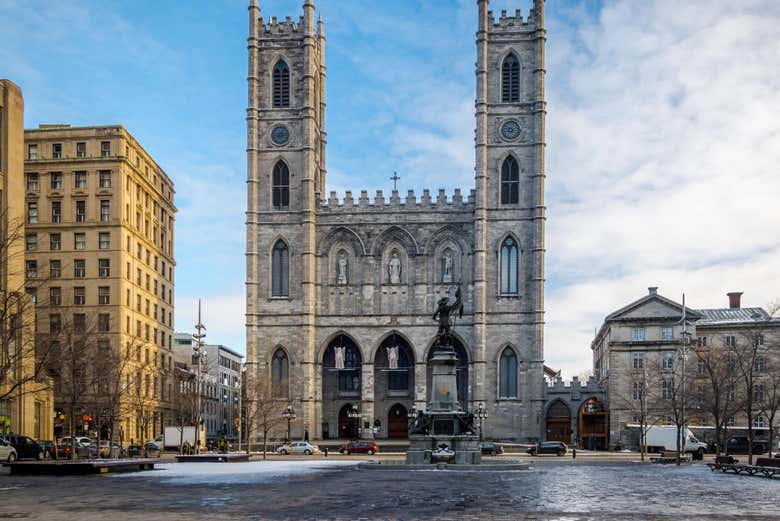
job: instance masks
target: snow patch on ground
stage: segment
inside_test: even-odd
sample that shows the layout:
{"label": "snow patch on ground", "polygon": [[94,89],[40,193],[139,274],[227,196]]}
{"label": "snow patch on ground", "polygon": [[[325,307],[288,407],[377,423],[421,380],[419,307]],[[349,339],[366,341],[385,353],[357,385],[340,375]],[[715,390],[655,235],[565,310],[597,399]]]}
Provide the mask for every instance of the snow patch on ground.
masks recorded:
{"label": "snow patch on ground", "polygon": [[225,484],[248,483],[276,481],[280,479],[300,476],[322,472],[340,470],[356,466],[358,462],[346,461],[317,461],[258,461],[227,463],[210,462],[188,463],[165,463],[156,465],[155,470],[135,473],[119,474],[111,475],[115,477],[128,478],[140,477],[160,479],[161,483],[176,485],[199,484]]}

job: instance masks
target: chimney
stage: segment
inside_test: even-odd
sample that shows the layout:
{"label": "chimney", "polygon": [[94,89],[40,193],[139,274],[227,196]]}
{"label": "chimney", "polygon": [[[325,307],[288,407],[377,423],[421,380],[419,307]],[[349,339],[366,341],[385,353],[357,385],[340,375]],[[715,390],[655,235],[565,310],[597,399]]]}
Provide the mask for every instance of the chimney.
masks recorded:
{"label": "chimney", "polygon": [[649,287],[648,290],[649,295],[657,295],[657,293],[658,287]]}
{"label": "chimney", "polygon": [[727,294],[729,298],[729,307],[732,309],[737,309],[741,308],[741,300],[742,292],[731,292]]}

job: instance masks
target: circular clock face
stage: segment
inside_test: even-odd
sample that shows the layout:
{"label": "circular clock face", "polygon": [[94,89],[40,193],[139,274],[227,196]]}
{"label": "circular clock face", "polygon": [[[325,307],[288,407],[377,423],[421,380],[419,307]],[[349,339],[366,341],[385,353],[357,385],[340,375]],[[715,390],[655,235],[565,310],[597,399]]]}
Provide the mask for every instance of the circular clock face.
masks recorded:
{"label": "circular clock face", "polygon": [[286,126],[281,125],[273,128],[271,135],[272,140],[275,144],[280,145],[284,145],[289,141],[290,137],[290,132]]}
{"label": "circular clock face", "polygon": [[520,126],[516,121],[511,120],[504,123],[501,127],[501,134],[505,139],[509,140],[513,140],[517,139],[520,135],[521,131]]}

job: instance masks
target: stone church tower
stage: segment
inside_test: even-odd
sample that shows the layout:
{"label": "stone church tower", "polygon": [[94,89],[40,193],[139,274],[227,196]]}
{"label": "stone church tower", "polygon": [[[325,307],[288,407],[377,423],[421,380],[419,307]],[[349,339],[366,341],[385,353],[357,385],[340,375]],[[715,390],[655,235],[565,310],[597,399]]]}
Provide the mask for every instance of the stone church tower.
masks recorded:
{"label": "stone church tower", "polygon": [[501,14],[497,19],[488,9],[488,0],[478,0],[476,88],[475,186],[468,195],[409,191],[403,198],[394,190],[387,199],[380,190],[371,199],[365,190],[356,198],[349,191],[341,201],[333,192],[326,196],[325,38],[322,20],[316,22],[314,1],[305,0],[299,21],[261,18],[257,0],[249,0],[249,105],[247,111],[248,206],[247,217],[247,378],[264,383],[279,400],[292,405],[297,413],[290,436],[318,438],[405,438],[407,414],[413,407],[424,409],[430,397],[428,362],[436,329],[431,317],[439,298],[453,298],[459,286],[463,294],[464,314],[455,324],[459,396],[464,408],[472,410],[482,402],[489,412],[484,435],[501,439],[533,440],[545,436],[541,413],[543,402],[545,102],[544,93],[544,0],[536,0],[530,16]]}

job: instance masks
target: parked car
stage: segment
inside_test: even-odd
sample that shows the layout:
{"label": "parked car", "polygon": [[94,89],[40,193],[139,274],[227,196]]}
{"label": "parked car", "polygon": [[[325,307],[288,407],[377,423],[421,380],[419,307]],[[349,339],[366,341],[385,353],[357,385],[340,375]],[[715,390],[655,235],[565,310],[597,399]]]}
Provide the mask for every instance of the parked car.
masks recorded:
{"label": "parked car", "polygon": [[125,451],[119,444],[115,442],[110,444],[110,450],[109,447],[109,442],[104,440],[100,442],[100,457],[103,458],[117,459],[121,458],[125,456]]}
{"label": "parked car", "polygon": [[480,444],[481,453],[484,455],[489,455],[494,456],[505,453],[502,446],[490,441],[487,441]]}
{"label": "parked car", "polygon": [[[95,443],[93,439],[85,436],[77,436],[75,438],[77,444],[87,445],[91,445]],[[71,437],[64,437],[59,439],[58,445],[70,445],[71,441]]]}
{"label": "parked car", "polygon": [[367,442],[353,441],[343,445],[339,450],[340,453],[348,455],[353,454],[366,453],[364,454],[372,455],[380,451],[376,443],[372,442]]}
{"label": "parked car", "polygon": [[131,458],[138,457],[142,456],[143,448],[141,445],[135,443],[128,446],[126,450],[127,456]]}
{"label": "parked car", "polygon": [[[75,446],[78,459],[93,459],[97,458],[97,447],[91,443],[84,443],[77,438]],[[71,452],[72,448],[71,442],[71,438],[62,438],[57,446],[57,455],[59,459],[73,459]]]}
{"label": "parked car", "polygon": [[38,442],[41,447],[45,450],[47,458],[56,459],[55,443],[51,440],[42,440]]}
{"label": "parked car", "polygon": [[554,454],[558,456],[563,456],[567,453],[568,447],[564,442],[556,441],[548,441],[540,444],[536,447],[533,447],[527,450],[527,453],[533,455],[550,454]]}
{"label": "parked car", "polygon": [[15,434],[4,435],[4,439],[16,449],[18,459],[33,459],[42,460],[46,458],[47,453],[45,449],[34,440],[27,436]]}
{"label": "parked car", "polygon": [[9,443],[2,439],[0,439],[0,461],[11,463],[18,459],[17,453],[15,448]]}
{"label": "parked car", "polygon": [[301,454],[310,455],[320,451],[319,449],[308,442],[302,441],[296,441],[298,442],[293,442],[283,445],[277,449],[277,453],[284,454]]}
{"label": "parked car", "polygon": [[[727,443],[727,454],[742,453],[747,454],[749,444],[747,436],[732,436]],[[753,447],[752,454],[762,454],[767,452],[768,446],[768,442],[764,440],[758,440],[754,439],[752,446]]]}
{"label": "parked car", "polygon": [[155,441],[150,441],[145,443],[143,447],[143,451],[142,456],[146,458],[159,458],[162,452],[161,446]]}

